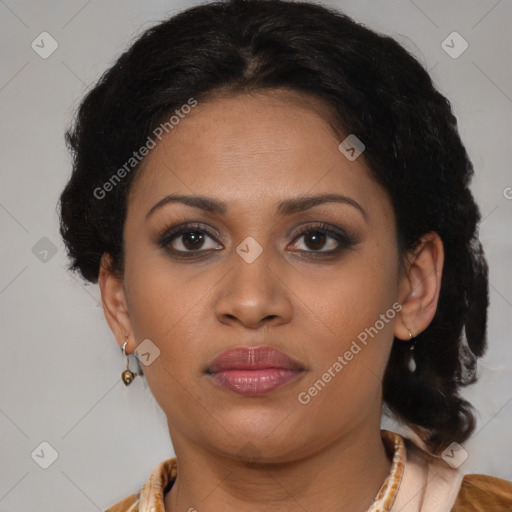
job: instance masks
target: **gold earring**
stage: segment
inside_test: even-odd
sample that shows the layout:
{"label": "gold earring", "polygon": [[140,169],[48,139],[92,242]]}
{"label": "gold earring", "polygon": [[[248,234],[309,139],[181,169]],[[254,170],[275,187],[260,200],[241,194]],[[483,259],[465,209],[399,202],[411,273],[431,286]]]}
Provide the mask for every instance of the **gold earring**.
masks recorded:
{"label": "gold earring", "polygon": [[134,380],[135,376],[135,375],[129,368],[129,360],[128,356],[125,351],[125,348],[128,342],[128,334],[125,334],[126,337],[122,347],[122,351],[125,356],[126,356],[127,360],[126,366],[126,370],[123,371],[121,375],[123,383],[127,386],[128,385]]}

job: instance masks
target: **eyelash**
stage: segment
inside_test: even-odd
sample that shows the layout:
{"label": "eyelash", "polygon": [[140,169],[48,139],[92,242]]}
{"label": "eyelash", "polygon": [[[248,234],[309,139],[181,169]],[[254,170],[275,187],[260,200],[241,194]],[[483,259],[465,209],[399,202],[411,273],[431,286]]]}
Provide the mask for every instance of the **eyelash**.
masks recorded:
{"label": "eyelash", "polygon": [[[333,256],[344,250],[352,248],[356,243],[356,237],[353,235],[324,223],[319,223],[314,225],[309,225],[299,231],[294,238],[293,243],[294,243],[307,234],[316,233],[323,233],[334,239],[339,245],[336,249],[328,251],[300,250],[298,252],[309,254],[308,258],[313,258]],[[174,240],[185,234],[192,232],[199,232],[206,235],[218,243],[213,234],[201,224],[197,223],[190,223],[172,227],[167,226],[160,231],[157,236],[158,241],[157,244],[176,257],[189,258],[196,257],[201,253],[207,253],[218,249],[204,249],[184,251],[172,249],[169,246]]]}

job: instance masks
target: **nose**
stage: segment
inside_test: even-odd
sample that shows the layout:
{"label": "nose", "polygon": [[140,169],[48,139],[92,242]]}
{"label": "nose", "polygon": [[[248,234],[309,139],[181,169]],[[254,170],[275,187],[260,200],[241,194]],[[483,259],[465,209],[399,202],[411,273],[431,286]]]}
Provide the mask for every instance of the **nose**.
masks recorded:
{"label": "nose", "polygon": [[249,263],[235,253],[233,257],[234,261],[231,270],[222,282],[221,292],[217,298],[215,306],[215,313],[219,322],[228,325],[239,323],[246,328],[257,329],[271,324],[275,326],[289,322],[292,314],[291,292],[284,273],[279,271],[276,264],[270,263],[270,255],[264,250],[256,260]]}

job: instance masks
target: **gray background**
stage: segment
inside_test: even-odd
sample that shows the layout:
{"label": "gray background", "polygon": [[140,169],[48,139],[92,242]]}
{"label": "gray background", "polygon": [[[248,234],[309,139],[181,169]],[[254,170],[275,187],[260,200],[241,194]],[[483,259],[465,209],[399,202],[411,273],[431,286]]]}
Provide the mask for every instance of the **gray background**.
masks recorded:
{"label": "gray background", "polygon": [[[119,378],[126,362],[104,319],[97,285],[88,286],[65,270],[67,262],[58,230],[56,201],[70,174],[70,161],[62,136],[85,92],[138,33],[167,16],[197,2],[171,1],[26,1],[0,0],[0,29],[2,65],[0,69],[1,151],[0,225],[1,229],[0,311],[2,354],[0,377],[0,511],[34,511],[102,510],[139,488],[159,462],[174,455],[163,415],[142,378],[125,387]],[[483,216],[480,233],[490,267],[489,349],[479,368],[480,381],[463,392],[479,411],[477,431],[465,447],[470,455],[460,468],[466,473],[485,473],[512,480],[512,368],[510,338],[512,310],[511,236],[512,187],[511,159],[512,105],[511,28],[512,4],[510,0],[451,1],[357,0],[322,2],[340,9],[372,28],[395,37],[425,64],[441,92],[451,100],[463,138],[477,173],[472,186]],[[51,56],[43,60],[30,45],[43,31],[48,31],[60,46]],[[455,30],[470,44],[457,59],[448,55],[440,44]],[[57,460],[45,470],[30,456],[46,440],[58,454]]]}

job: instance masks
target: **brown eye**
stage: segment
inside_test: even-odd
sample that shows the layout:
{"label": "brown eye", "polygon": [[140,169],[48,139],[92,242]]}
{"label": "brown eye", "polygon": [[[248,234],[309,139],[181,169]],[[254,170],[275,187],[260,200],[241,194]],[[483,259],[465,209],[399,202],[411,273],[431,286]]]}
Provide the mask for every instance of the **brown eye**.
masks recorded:
{"label": "brown eye", "polygon": [[[356,242],[354,238],[343,231],[325,224],[317,226],[310,226],[300,232],[296,238],[292,248],[300,252],[309,253],[318,253],[318,255],[332,255],[349,248],[353,246]],[[300,239],[304,242],[299,243]]]}
{"label": "brown eye", "polygon": [[202,228],[195,226],[188,225],[183,225],[164,231],[157,244],[174,254],[198,253],[212,250],[216,250],[222,247],[208,231]]}
{"label": "brown eye", "polygon": [[311,232],[305,235],[304,234],[305,245],[310,249],[315,250],[319,250],[323,248],[326,242],[327,237],[324,233],[317,231],[319,232]]}
{"label": "brown eye", "polygon": [[186,249],[191,250],[195,250],[200,248],[204,243],[204,237],[202,233],[198,231],[189,231],[181,235],[182,239],[182,244]]}
{"label": "brown eye", "polygon": [[[302,245],[306,247],[306,250],[317,251],[317,252],[323,249],[329,251],[337,248],[339,244],[339,241],[321,231],[316,230],[312,230],[302,234],[299,239],[303,239],[304,241]],[[305,250],[297,247],[296,243],[295,248],[299,250]],[[327,241],[328,242],[327,246],[326,245]]]}

